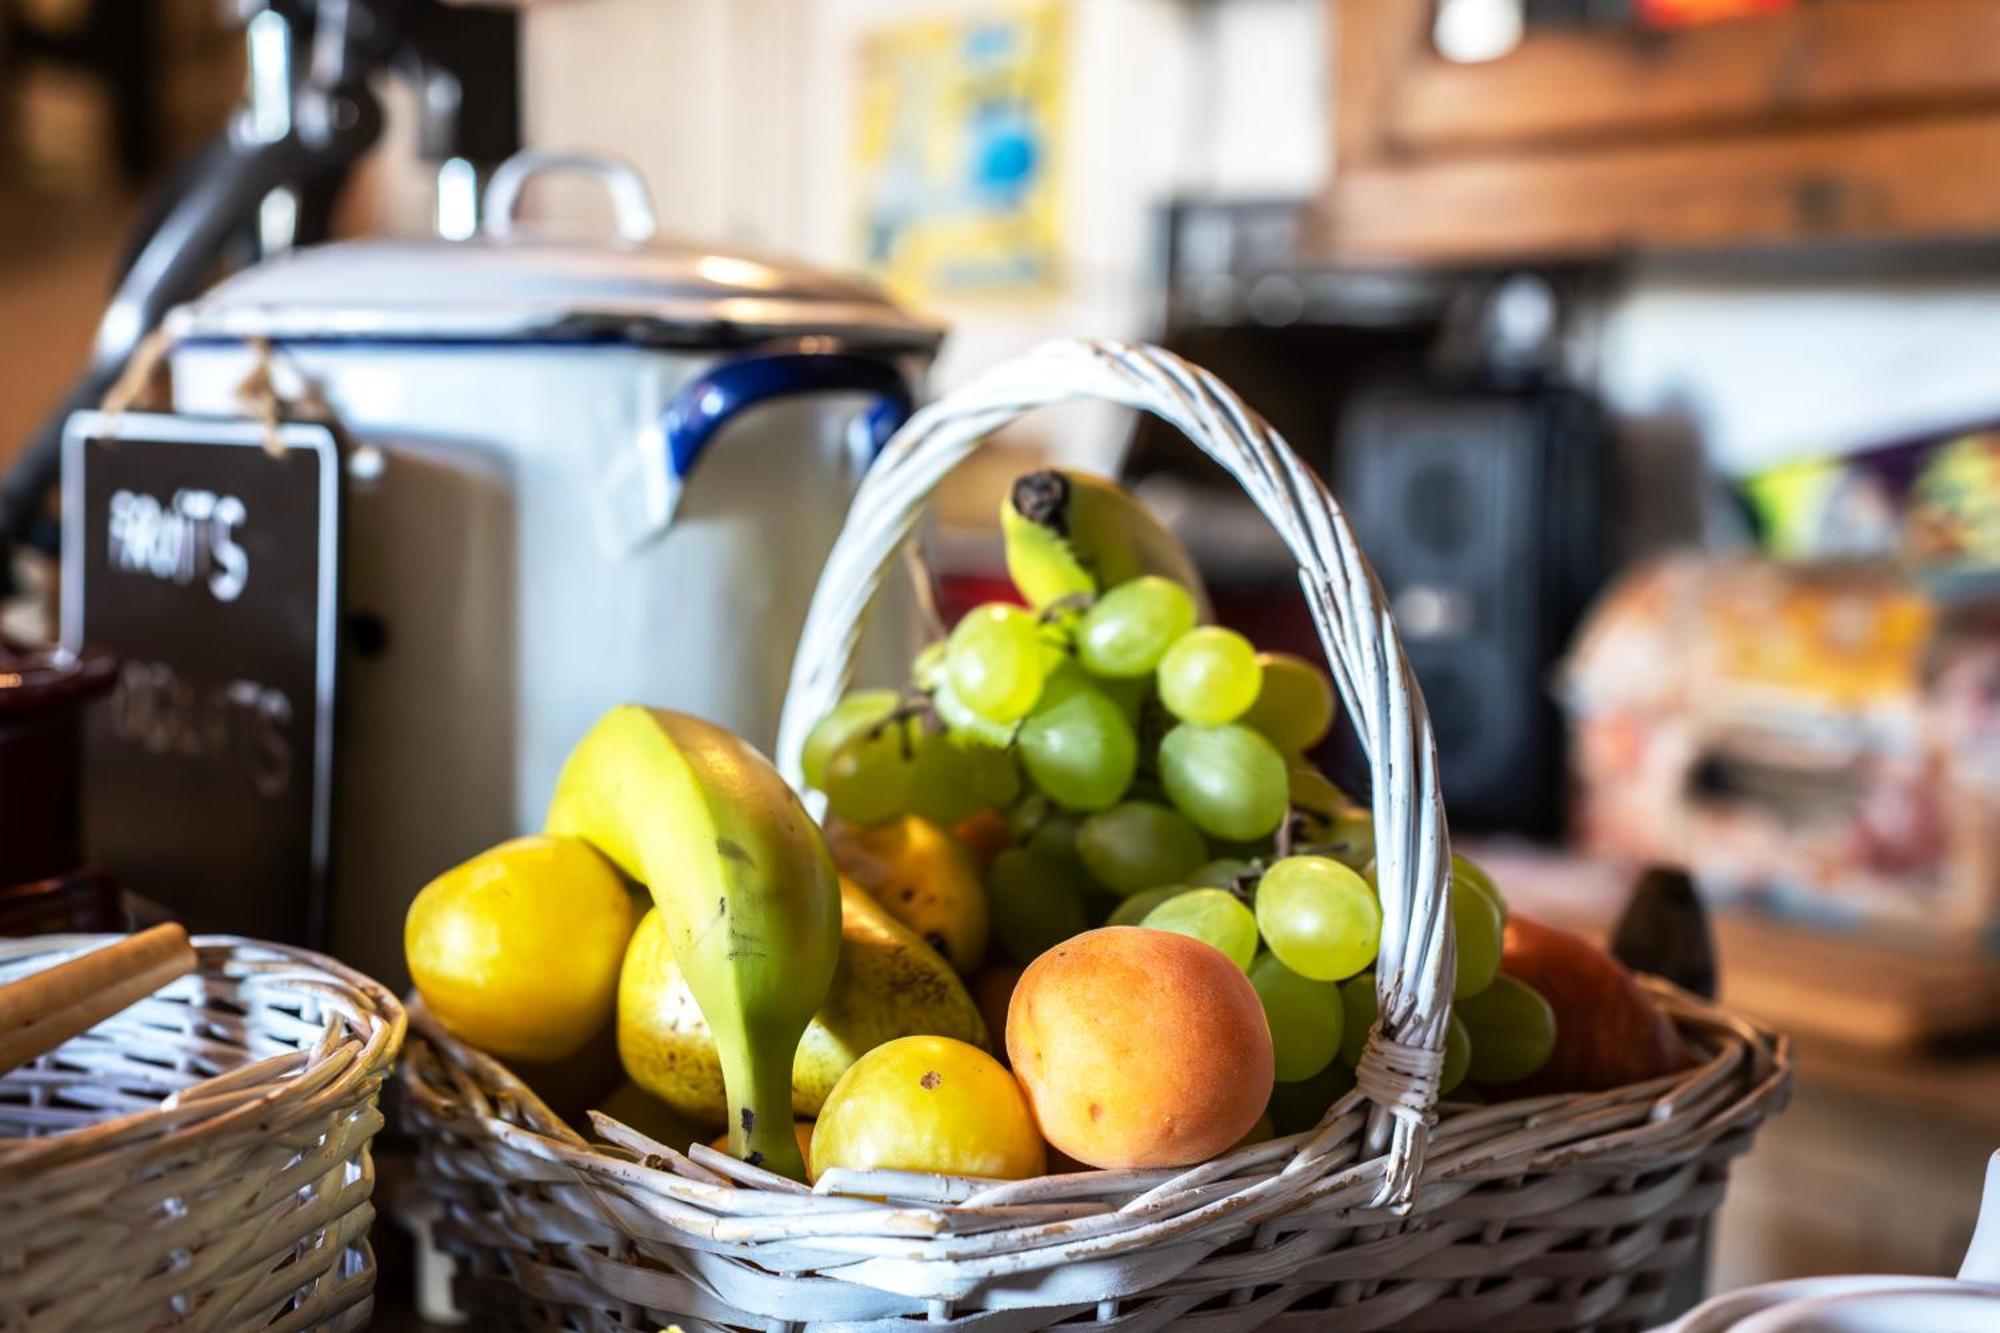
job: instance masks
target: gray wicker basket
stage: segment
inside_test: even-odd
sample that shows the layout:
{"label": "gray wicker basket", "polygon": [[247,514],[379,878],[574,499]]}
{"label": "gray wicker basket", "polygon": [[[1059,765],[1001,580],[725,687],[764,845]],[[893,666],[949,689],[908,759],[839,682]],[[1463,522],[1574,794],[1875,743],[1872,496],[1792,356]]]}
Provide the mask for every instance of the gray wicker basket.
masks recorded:
{"label": "gray wicker basket", "polygon": [[[0,1080],[0,1329],[8,1333],[93,1333],[170,1328],[274,1333],[361,1329],[369,1320],[376,1268],[366,1235],[373,1217],[370,1140],[383,1123],[377,1097],[405,1036],[405,1014],[392,993],[335,962],[304,951],[227,938],[197,938],[197,970]],[[0,940],[0,983],[26,975],[114,937],[66,936]]]}
{"label": "gray wicker basket", "polygon": [[1005,1333],[1029,1330],[1292,1329],[1608,1330],[1636,1328],[1658,1305],[1666,1273],[1692,1253],[1701,1220],[1720,1200],[1726,1167],[1789,1087],[1785,1042],[1662,984],[1654,992],[1701,1057],[1688,1072],[1602,1094],[1540,1097],[1489,1107],[1438,1108],[1436,1090],[1450,990],[1449,855],[1428,720],[1379,590],[1330,494],[1272,430],[1213,377],[1156,348],[1067,341],[1010,362],[922,411],[895,437],[864,481],[825,569],[802,635],[778,741],[793,784],[803,734],[845,689],[862,616],[938,480],[995,430],[1037,406],[1093,398],[1150,411],[1181,429],[1240,482],[1291,549],[1339,691],[1370,761],[1384,922],[1378,974],[1380,1014],[1350,1093],[1311,1132],[1252,1146],[1192,1169],[1082,1172],[1007,1183],[879,1172],[827,1171],[812,1191],[697,1145],[684,1153],[599,1115],[587,1142],[498,1064],[449,1037],[418,1005],[403,1076],[442,1244],[460,1264],[459,1297],[485,1327],[588,1329],[898,1330],[917,1326]]}

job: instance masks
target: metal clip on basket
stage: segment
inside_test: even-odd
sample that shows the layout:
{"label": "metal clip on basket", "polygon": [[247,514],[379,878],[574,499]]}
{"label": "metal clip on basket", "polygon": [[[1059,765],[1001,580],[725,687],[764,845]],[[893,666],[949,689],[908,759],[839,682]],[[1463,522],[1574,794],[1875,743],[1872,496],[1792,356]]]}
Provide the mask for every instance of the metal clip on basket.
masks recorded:
{"label": "metal clip on basket", "polygon": [[1449,911],[1449,852],[1430,726],[1379,588],[1332,496],[1281,438],[1213,376],[1157,348],[1092,341],[1056,343],[1002,366],[920,412],[893,438],[863,483],[822,575],[801,637],[779,733],[780,761],[796,787],[803,736],[844,690],[865,611],[937,483],[990,434],[1033,408],[1094,399],[1149,411],[1177,427],[1237,479],[1291,549],[1333,676],[1370,760],[1384,919],[1378,977],[1380,1012],[1351,1091],[1313,1131],[1252,1146],[1187,1169],[1091,1171],[1004,1183],[881,1172],[827,1171],[812,1191],[697,1145],[682,1153],[599,1116],[595,1146],[562,1124],[502,1067],[448,1037],[418,1008],[405,1081],[442,1215],[437,1234],[468,1271],[460,1291],[491,1326],[651,1329],[676,1320],[684,1329],[1110,1329],[1393,1328],[1552,1330],[1634,1328],[1659,1303],[1663,1274],[1690,1254],[1699,1221],[1719,1202],[1725,1168],[1789,1086],[1785,1043],[1663,984],[1654,992],[1702,1057],[1690,1071],[1601,1094],[1539,1097],[1437,1117],[1437,1087],[1454,964]]}

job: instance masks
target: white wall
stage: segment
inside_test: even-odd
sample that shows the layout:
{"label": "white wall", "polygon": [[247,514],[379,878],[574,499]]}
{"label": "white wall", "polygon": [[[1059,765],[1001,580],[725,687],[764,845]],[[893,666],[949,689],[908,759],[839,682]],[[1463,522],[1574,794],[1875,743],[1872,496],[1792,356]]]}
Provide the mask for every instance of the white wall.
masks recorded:
{"label": "white wall", "polygon": [[[858,259],[856,183],[851,172],[855,45],[870,27],[903,19],[1004,9],[1008,0],[576,0],[529,10],[526,45],[527,119],[533,144],[611,152],[632,161],[652,185],[664,228],[691,236],[776,248],[836,267]],[[1139,338],[1159,326],[1157,209],[1170,194],[1185,190],[1262,194],[1310,193],[1325,168],[1320,0],[1072,0],[1063,187],[1067,250],[1061,290],[1048,298],[958,300],[936,309],[954,329],[934,381],[939,388],[1046,338],[1076,333]],[[1047,433],[1058,454],[1108,467],[1125,430],[1113,416],[1084,414]],[[541,209],[562,225],[588,225],[602,213],[575,187],[551,194]]]}
{"label": "white wall", "polygon": [[2000,415],[2000,277],[1895,277],[1805,280],[1751,274],[1724,279],[1645,275],[1608,311],[1602,347],[1602,389],[1622,413],[1685,417],[1695,428],[1711,462],[1727,473],[1742,474],[1784,459],[1837,452],[1924,431],[1974,423]]}

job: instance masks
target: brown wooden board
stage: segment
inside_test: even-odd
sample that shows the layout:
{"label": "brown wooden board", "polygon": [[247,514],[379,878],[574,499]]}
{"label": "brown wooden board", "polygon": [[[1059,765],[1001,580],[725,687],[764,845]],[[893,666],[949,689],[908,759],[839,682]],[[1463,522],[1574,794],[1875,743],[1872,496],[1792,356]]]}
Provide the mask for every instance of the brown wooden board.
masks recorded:
{"label": "brown wooden board", "polygon": [[1986,113],[1815,130],[1494,157],[1443,157],[1410,163],[1342,166],[1322,219],[1324,249],[1342,260],[1466,261],[1603,256],[1629,250],[1670,250],[1828,241],[1971,239],[2000,234],[2000,110]]}
{"label": "brown wooden board", "polygon": [[1461,65],[1432,55],[1425,40],[1402,50],[1377,127],[1382,155],[1715,133],[2000,103],[2000,0],[1823,0],[1758,19],[1691,28],[1671,33],[1550,31],[1532,33],[1515,52],[1492,62]]}
{"label": "brown wooden board", "polygon": [[1665,34],[1535,32],[1512,54],[1482,65],[1453,65],[1431,50],[1428,0],[1343,0],[1330,8],[1337,162],[1315,218],[1316,250],[1332,262],[1492,263],[1537,259],[1595,259],[1624,252],[1757,247],[1812,242],[1966,240],[2000,236],[2000,0],[1821,0],[1781,15]]}

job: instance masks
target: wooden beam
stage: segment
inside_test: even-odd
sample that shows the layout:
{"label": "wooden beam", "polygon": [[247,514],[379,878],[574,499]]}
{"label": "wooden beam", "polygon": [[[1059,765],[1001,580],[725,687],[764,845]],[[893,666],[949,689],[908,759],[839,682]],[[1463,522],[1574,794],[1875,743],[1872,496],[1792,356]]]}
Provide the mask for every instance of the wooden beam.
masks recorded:
{"label": "wooden beam", "polygon": [[1537,32],[1504,58],[1481,64],[1456,64],[1436,56],[1425,41],[1401,49],[1393,89],[1376,121],[1383,155],[1501,148],[1799,126],[1817,121],[1985,103],[2000,106],[2000,0],[1822,0],[1773,15],[1665,33]]}
{"label": "wooden beam", "polygon": [[1461,157],[1360,165],[1336,170],[1326,208],[1318,215],[1323,252],[1338,261],[1478,262],[1597,257],[1630,250],[1693,249],[1816,241],[1974,238],[2000,236],[2000,110],[1866,125],[1506,156]]}
{"label": "wooden beam", "polygon": [[1357,165],[1380,156],[1394,106],[1397,82],[1406,74],[1411,58],[1428,48],[1427,0],[1327,0],[1325,31],[1331,44],[1329,68],[1336,70],[1333,137],[1339,163]]}

